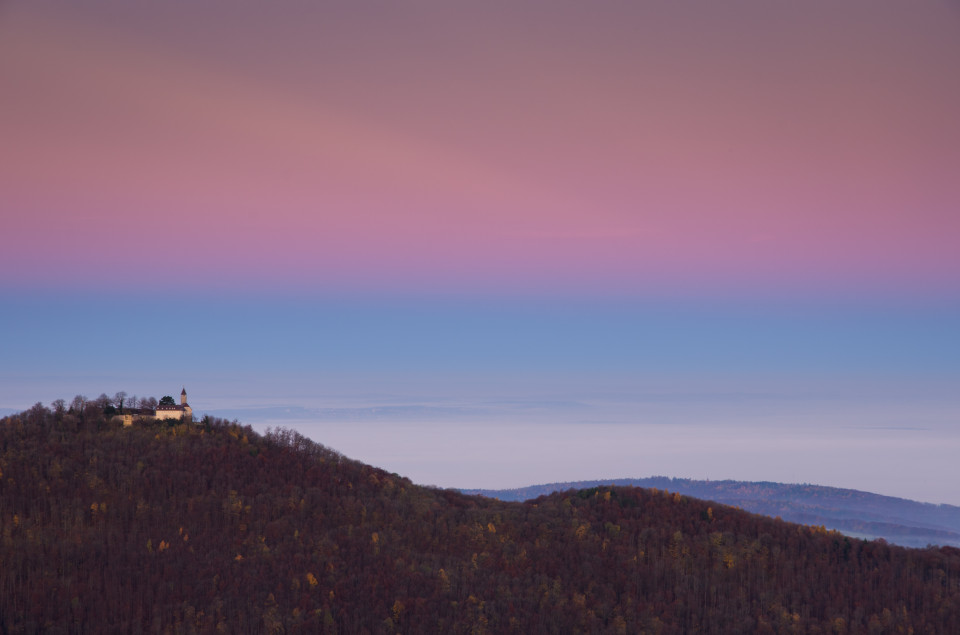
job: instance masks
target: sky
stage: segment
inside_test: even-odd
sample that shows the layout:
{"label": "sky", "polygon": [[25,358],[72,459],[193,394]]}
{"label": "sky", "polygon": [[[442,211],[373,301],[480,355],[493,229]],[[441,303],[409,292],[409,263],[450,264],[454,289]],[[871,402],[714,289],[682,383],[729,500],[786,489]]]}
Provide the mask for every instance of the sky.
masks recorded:
{"label": "sky", "polygon": [[80,394],[175,394],[186,385],[195,411],[232,414],[256,427],[288,425],[348,455],[441,487],[515,487],[551,481],[650,476],[805,481],[960,505],[953,457],[960,448],[960,96],[960,5],[953,1],[667,2],[277,2],[0,0],[0,412]]}

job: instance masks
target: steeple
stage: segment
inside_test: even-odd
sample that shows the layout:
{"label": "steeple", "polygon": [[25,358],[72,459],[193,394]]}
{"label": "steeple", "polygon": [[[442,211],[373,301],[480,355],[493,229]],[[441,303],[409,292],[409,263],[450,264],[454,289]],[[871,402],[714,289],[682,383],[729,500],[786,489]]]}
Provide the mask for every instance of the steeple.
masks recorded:
{"label": "steeple", "polygon": [[187,394],[185,388],[186,387],[183,387],[181,392],[180,399],[181,405],[186,405],[187,403]]}

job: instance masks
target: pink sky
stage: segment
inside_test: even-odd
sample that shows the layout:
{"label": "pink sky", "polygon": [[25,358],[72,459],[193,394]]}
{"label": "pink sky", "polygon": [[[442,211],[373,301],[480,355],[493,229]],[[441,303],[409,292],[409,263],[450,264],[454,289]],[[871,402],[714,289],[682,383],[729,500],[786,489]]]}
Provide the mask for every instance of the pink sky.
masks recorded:
{"label": "pink sky", "polygon": [[[960,5],[950,0],[825,0],[459,1],[0,0],[0,379],[0,411],[100,391],[160,396],[186,385],[197,412],[260,405],[371,408],[388,405],[437,427],[385,419],[385,435],[349,420],[338,438],[328,419],[305,431],[353,457],[446,486],[484,486],[470,470],[504,479],[497,485],[653,474],[718,478],[805,480],[956,503],[957,382],[960,359]],[[497,455],[476,438],[512,446]],[[265,424],[253,410],[244,422]]]}
{"label": "pink sky", "polygon": [[653,4],[495,3],[472,8],[444,3],[311,8],[311,3],[270,4],[269,9],[240,8],[231,3],[97,1],[80,6],[64,1],[5,3],[0,12],[0,234],[0,282],[3,286],[164,285],[201,289],[278,286],[386,291],[548,291],[626,293],[779,290],[954,295],[960,284],[960,73],[960,11],[943,2],[813,2],[785,6],[762,2]]}

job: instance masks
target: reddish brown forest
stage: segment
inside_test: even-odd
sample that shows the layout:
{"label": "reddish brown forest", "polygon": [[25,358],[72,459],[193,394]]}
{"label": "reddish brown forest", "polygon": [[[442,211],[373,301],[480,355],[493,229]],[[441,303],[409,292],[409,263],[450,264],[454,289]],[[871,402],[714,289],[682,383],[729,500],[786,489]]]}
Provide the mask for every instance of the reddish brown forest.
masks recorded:
{"label": "reddish brown forest", "polygon": [[73,413],[37,407],[0,421],[0,633],[179,632],[276,633],[732,633],[956,633],[960,627],[960,551],[950,548],[911,550],[775,520],[663,491],[608,487],[558,493],[526,503],[508,503],[413,485],[408,479],[350,460],[289,430],[259,436],[250,427],[214,419],[195,424],[119,427],[94,410]]}

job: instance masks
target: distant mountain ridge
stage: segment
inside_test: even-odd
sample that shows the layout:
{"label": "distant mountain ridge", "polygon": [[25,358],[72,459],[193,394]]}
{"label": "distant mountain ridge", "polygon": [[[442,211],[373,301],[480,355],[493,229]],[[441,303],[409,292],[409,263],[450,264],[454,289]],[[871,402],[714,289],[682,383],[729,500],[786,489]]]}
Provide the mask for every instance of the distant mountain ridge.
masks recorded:
{"label": "distant mountain ridge", "polygon": [[889,542],[910,547],[937,545],[960,547],[960,506],[931,504],[855,490],[804,484],[790,484],[725,480],[707,481],[656,476],[646,478],[597,480],[553,483],[505,490],[463,489],[466,494],[481,495],[506,501],[525,501],[558,491],[575,490],[604,485],[630,486],[661,489],[740,508],[744,510],[801,524],[822,526],[854,537],[869,539],[881,538]]}

